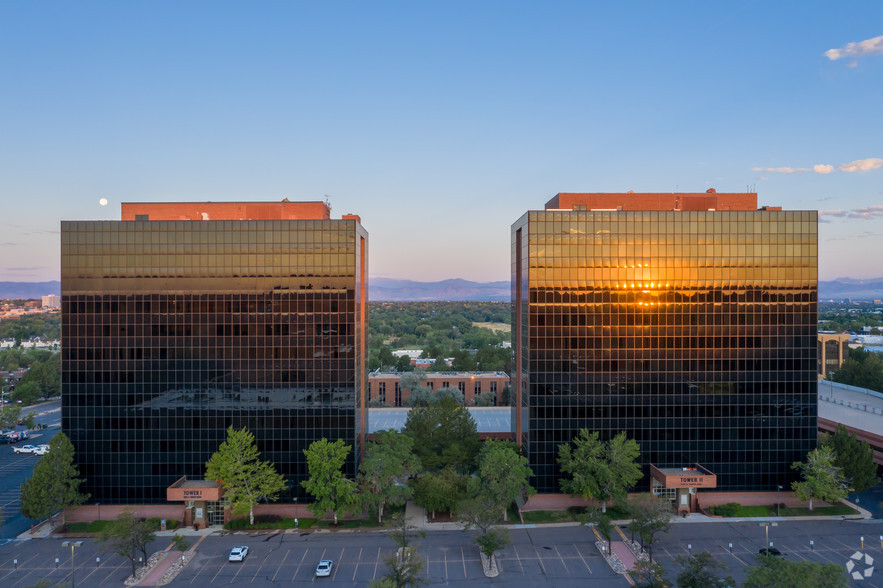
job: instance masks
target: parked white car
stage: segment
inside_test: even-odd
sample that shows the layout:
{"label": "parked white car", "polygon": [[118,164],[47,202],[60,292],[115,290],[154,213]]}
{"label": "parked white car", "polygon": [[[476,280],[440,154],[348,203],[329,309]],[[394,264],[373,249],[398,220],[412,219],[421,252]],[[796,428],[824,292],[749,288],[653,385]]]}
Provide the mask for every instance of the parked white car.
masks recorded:
{"label": "parked white car", "polygon": [[333,564],[333,560],[321,560],[318,564],[316,570],[315,575],[319,577],[325,577],[330,576],[332,570]]}
{"label": "parked white car", "polygon": [[37,448],[32,445],[25,445],[18,447],[13,447],[13,452],[17,454],[31,454],[35,453]]}
{"label": "parked white car", "polygon": [[248,554],[249,546],[236,546],[231,549],[229,556],[228,561],[233,562],[240,562],[244,561]]}
{"label": "parked white car", "polygon": [[34,449],[34,454],[41,456],[47,454],[49,451],[49,445],[40,445],[36,446],[35,451]]}

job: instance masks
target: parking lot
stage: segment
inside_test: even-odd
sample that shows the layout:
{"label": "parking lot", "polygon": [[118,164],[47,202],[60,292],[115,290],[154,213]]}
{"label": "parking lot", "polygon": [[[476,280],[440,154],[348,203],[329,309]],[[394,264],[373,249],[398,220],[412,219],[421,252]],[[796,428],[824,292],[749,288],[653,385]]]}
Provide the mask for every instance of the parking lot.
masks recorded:
{"label": "parking lot", "polygon": [[[231,585],[270,586],[295,583],[325,583],[336,586],[362,586],[387,573],[383,559],[395,549],[383,532],[285,533],[210,535],[198,543],[196,556],[169,586],[222,586]],[[612,572],[594,547],[594,537],[587,528],[572,527],[512,529],[509,536],[513,543],[498,555],[502,573],[497,579],[484,578],[472,534],[454,531],[429,532],[426,537],[415,541],[425,562],[424,577],[433,585],[490,585],[503,583],[513,588],[540,586],[629,586],[627,579]],[[677,523],[655,543],[654,556],[666,569],[668,577],[673,579],[679,569],[674,557],[708,550],[728,565],[728,572],[741,584],[765,540],[764,529],[755,522]],[[883,558],[880,536],[883,532],[883,521],[788,521],[769,528],[769,540],[790,559],[819,561],[844,566],[852,554],[862,549],[861,537],[865,538],[863,553],[872,557],[876,566]],[[61,539],[17,541],[0,546],[0,587],[23,588],[46,578],[56,585],[70,581],[70,550],[61,546]],[[103,549],[89,538],[75,551],[76,583],[85,586],[119,586],[131,571],[128,561]],[[243,563],[226,561],[231,548],[237,545],[249,545],[250,553]],[[319,559],[330,559],[335,562],[330,578],[317,578],[314,573]],[[870,578],[850,585],[883,588],[883,573],[873,567]],[[149,553],[169,547],[171,540],[164,536],[151,545]],[[194,543],[199,537],[187,537]]]}

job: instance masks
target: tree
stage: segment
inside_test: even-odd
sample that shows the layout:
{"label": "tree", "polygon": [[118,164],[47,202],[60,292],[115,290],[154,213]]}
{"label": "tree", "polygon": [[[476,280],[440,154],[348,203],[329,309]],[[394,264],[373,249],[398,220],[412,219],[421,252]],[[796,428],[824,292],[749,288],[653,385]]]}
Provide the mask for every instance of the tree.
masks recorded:
{"label": "tree", "polygon": [[822,445],[832,448],[835,456],[834,464],[841,469],[844,475],[849,479],[854,492],[864,492],[879,482],[873,451],[868,443],[857,439],[855,435],[849,433],[843,424],[838,424],[834,434],[828,435]]}
{"label": "tree", "polygon": [[436,397],[439,401],[444,398],[451,398],[461,407],[465,406],[465,401],[463,392],[456,388],[446,387],[448,388],[442,388],[436,393]]}
{"label": "tree", "polygon": [[849,356],[837,370],[828,376],[830,380],[850,385],[883,392],[883,359],[876,353],[860,349],[850,350]]}
{"label": "tree", "polygon": [[848,577],[843,566],[831,563],[821,563],[810,561],[791,561],[782,557],[758,555],[757,560],[759,565],[748,569],[746,581],[742,584],[742,588],[792,588],[796,586],[803,588],[845,588],[848,584]]}
{"label": "tree", "polygon": [[63,432],[58,432],[49,443],[49,452],[40,459],[34,466],[33,476],[21,484],[21,512],[27,519],[38,520],[48,517],[54,525],[54,514],[68,507],[76,506],[85,502],[90,495],[80,493],[79,487],[83,482],[74,463],[74,448],[69,439]]}
{"label": "tree", "polygon": [[434,520],[436,511],[450,511],[460,502],[465,490],[465,481],[451,465],[440,471],[427,473],[412,481],[414,488],[414,499],[416,504],[430,511]]}
{"label": "tree", "polygon": [[384,366],[389,367],[394,365],[396,360],[391,351],[388,347],[382,347],[379,352],[378,356],[381,366],[381,370]]}
{"label": "tree", "polygon": [[476,364],[475,360],[470,352],[466,350],[458,350],[453,354],[453,358],[451,368],[456,371],[465,371],[467,372],[476,370]]}
{"label": "tree", "polygon": [[813,499],[818,498],[827,502],[838,502],[846,497],[850,490],[849,486],[840,468],[835,465],[834,461],[835,457],[831,447],[821,446],[807,454],[807,462],[795,462],[791,468],[801,472],[802,481],[792,483],[792,488],[802,501],[809,501],[809,511],[813,510]]}
{"label": "tree", "polygon": [[670,505],[667,500],[651,494],[641,494],[628,501],[628,508],[629,514],[632,518],[629,528],[640,537],[642,548],[646,546],[652,561],[652,546],[657,534],[667,532],[670,526],[672,513]]}
{"label": "tree", "polygon": [[394,430],[375,432],[374,440],[366,445],[365,457],[360,466],[357,482],[362,502],[377,513],[378,523],[382,524],[383,513],[386,504],[403,504],[414,495],[412,488],[403,483],[409,476],[417,473],[421,468],[419,460],[413,452],[413,440],[409,437],[400,434]]}
{"label": "tree", "polygon": [[613,524],[612,519],[607,513],[598,508],[593,507],[588,509],[586,513],[577,515],[577,520],[585,525],[590,525],[595,527],[599,534],[607,543],[607,552],[612,554],[611,541],[616,526]]}
{"label": "tree", "polygon": [[401,375],[399,383],[401,390],[410,392],[422,387],[426,377],[423,372],[408,372]]}
{"label": "tree", "polygon": [[277,500],[278,495],[285,487],[285,482],[272,463],[259,460],[260,454],[255,443],[254,435],[246,429],[236,430],[231,426],[227,430],[227,438],[206,464],[206,479],[219,481],[225,489],[224,498],[234,514],[240,515],[248,513],[250,524],[254,524],[254,505],[261,501]]}
{"label": "tree", "polygon": [[652,560],[638,560],[634,568],[631,573],[637,581],[634,585],[634,588],[668,588],[670,583],[664,576],[664,569],[659,563]]}
{"label": "tree", "polygon": [[0,430],[5,430],[14,428],[20,418],[22,407],[14,405],[7,405],[0,408]]}
{"label": "tree", "polygon": [[598,432],[590,432],[586,429],[581,429],[573,441],[573,447],[569,444],[559,444],[559,462],[561,470],[572,477],[559,480],[562,490],[570,495],[601,501],[602,511],[605,512],[608,500],[625,498],[629,489],[641,478],[641,467],[636,461],[640,454],[639,445],[621,432],[607,443],[601,443]]}
{"label": "tree", "polygon": [[420,386],[412,389],[408,398],[408,405],[412,407],[422,406],[421,407],[427,406],[435,401],[436,397],[433,391],[428,388]]}
{"label": "tree", "polygon": [[430,471],[437,471],[449,466],[462,473],[470,473],[481,446],[475,422],[467,410],[460,407],[452,398],[443,398],[424,407],[416,407],[409,411],[402,433],[413,439],[415,451],[423,467]]}
{"label": "tree", "polygon": [[146,548],[149,543],[155,540],[155,534],[151,525],[147,522],[137,518],[129,511],[123,511],[116,520],[107,525],[100,533],[98,541],[106,544],[117,554],[130,560],[133,577],[136,571],[135,559],[140,552],[144,562],[148,560]]}
{"label": "tree", "polygon": [[464,530],[477,529],[479,533],[474,540],[482,554],[494,562],[496,552],[506,547],[510,541],[506,530],[492,527],[501,520],[499,509],[494,501],[490,501],[485,493],[463,501],[457,507],[456,519],[459,524],[463,526]]}
{"label": "tree", "polygon": [[338,512],[350,509],[355,503],[357,498],[354,481],[346,478],[342,471],[351,447],[339,439],[332,443],[324,438],[312,443],[304,452],[307,458],[310,479],[300,482],[306,491],[314,496],[315,502],[309,506],[311,512],[322,518],[328,511],[332,511],[334,525],[338,525]]}
{"label": "tree", "polygon": [[390,516],[391,529],[388,535],[397,546],[397,550],[384,558],[384,562],[391,572],[384,578],[389,584],[380,584],[379,586],[390,586],[398,588],[406,586],[421,586],[428,582],[422,577],[423,561],[416,548],[411,546],[412,539],[416,536],[425,537],[425,531],[419,530],[408,522],[405,512],[399,512]]}
{"label": "tree", "polygon": [[17,385],[15,389],[10,395],[12,400],[27,405],[34,404],[41,395],[41,391],[39,385],[34,381],[32,380],[27,382],[23,381]]}
{"label": "tree", "polygon": [[676,579],[679,588],[724,588],[735,585],[734,579],[730,576],[721,576],[718,571],[726,570],[727,566],[706,550],[693,555],[680,555],[675,558],[681,569]]}
{"label": "tree", "polygon": [[527,458],[517,453],[516,447],[512,442],[506,441],[488,440],[479,452],[477,475],[470,480],[471,494],[482,496],[491,508],[500,510],[504,521],[508,520],[508,506],[521,497],[526,498],[536,493],[527,480],[534,475],[528,464]]}
{"label": "tree", "polygon": [[33,412],[28,412],[25,416],[21,418],[21,422],[23,423],[24,427],[30,430],[35,429],[37,425],[35,417]]}
{"label": "tree", "polygon": [[495,398],[493,394],[489,392],[484,392],[486,393],[481,393],[474,397],[474,406],[481,407],[489,407],[494,405]]}

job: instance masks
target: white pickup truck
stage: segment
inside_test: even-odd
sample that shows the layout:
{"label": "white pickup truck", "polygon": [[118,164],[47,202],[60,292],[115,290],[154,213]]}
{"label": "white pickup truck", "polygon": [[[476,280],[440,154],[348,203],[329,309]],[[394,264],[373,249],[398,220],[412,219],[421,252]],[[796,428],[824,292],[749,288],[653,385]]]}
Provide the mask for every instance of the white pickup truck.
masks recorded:
{"label": "white pickup truck", "polygon": [[24,445],[19,447],[13,447],[13,452],[17,454],[34,454],[38,448],[32,445]]}

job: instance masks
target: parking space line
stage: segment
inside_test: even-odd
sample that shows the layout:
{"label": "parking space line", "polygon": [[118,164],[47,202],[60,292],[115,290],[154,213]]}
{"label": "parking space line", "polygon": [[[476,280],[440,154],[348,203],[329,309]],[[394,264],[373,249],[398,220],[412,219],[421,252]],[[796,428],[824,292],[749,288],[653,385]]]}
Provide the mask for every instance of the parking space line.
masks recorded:
{"label": "parking space line", "polygon": [[[325,559],[325,553],[327,548],[323,548],[322,554],[321,554],[319,559],[320,561],[324,559]],[[315,571],[312,576],[312,582],[316,582],[315,581],[317,577],[315,573]]]}
{"label": "parking space line", "polygon": [[517,551],[517,549],[513,544],[513,549],[515,553],[516,559],[516,560],[519,564],[522,574],[522,575],[526,575],[522,564],[521,559]]}
{"label": "parking space line", "polygon": [[376,579],[377,575],[377,568],[379,564],[381,552],[381,548],[379,546],[378,548],[377,557],[376,555],[374,570],[374,574],[372,579]]}
{"label": "parking space line", "polygon": [[208,563],[200,568],[199,569],[196,574],[193,578],[190,583],[193,584],[197,579],[203,570],[207,569],[208,567]]}
{"label": "parking space line", "polygon": [[461,545],[460,548],[461,554],[461,558],[464,574],[464,578],[468,578],[468,575],[466,570],[465,561],[465,555],[463,551],[463,547]]}
{"label": "parking space line", "polygon": [[585,559],[580,552],[580,551],[576,544],[573,544],[577,554],[588,570],[590,574],[593,573],[589,565]]}
{"label": "parking space line", "polygon": [[554,545],[553,545],[558,556],[561,561],[561,562],[564,567],[566,572],[569,572],[569,568],[567,567],[566,563],[561,555],[559,550],[558,549],[557,544],[556,544]]}
{"label": "parking space line", "polygon": [[341,551],[340,555],[338,558],[339,565],[335,566],[333,571],[331,580],[334,581],[336,577],[336,574],[340,568],[340,565],[342,565],[343,558],[343,554],[346,548],[342,548]]}
{"label": "parking space line", "polygon": [[278,574],[281,570],[284,565],[284,563],[290,553],[290,549],[289,548],[284,556],[284,557],[272,579],[271,582],[275,582],[275,580]]}
{"label": "parking space line", "polygon": [[444,558],[445,578],[449,577],[448,576],[447,563],[447,550],[443,551]]}
{"label": "parking space line", "polygon": [[242,565],[238,566],[238,568],[236,572],[231,580],[231,584],[235,582],[239,574],[245,566],[245,561],[241,561]]}
{"label": "parking space line", "polygon": [[[14,573],[16,570],[15,564],[12,564],[12,560],[16,558],[10,558],[9,562],[7,562],[13,565],[10,568],[8,573],[3,576],[4,578]],[[35,554],[34,556],[30,558],[27,562],[23,562],[19,564],[20,568],[24,566],[29,562],[36,558],[38,554]]]}
{"label": "parking space line", "polygon": [[355,579],[360,560],[362,552],[362,548],[360,547],[359,553],[357,558],[352,580],[355,581]]}
{"label": "parking space line", "polygon": [[533,548],[538,561],[543,572],[543,575],[548,575],[547,571],[539,554],[535,546]]}
{"label": "parking space line", "polygon": [[251,581],[251,583],[253,583],[255,579],[260,572],[263,566],[266,562],[269,557],[269,553],[267,553],[255,573]]}
{"label": "parking space line", "polygon": [[303,562],[309,549],[310,548],[307,548],[304,553],[301,560],[298,564],[292,577],[291,581],[294,582],[299,569]]}
{"label": "parking space line", "polygon": [[128,564],[128,562],[123,561],[112,569],[111,571],[99,585],[102,585],[116,575],[116,574],[123,566]]}
{"label": "parking space line", "polygon": [[228,560],[221,565],[213,578],[212,577],[211,583],[213,583],[220,573],[229,562]]}

